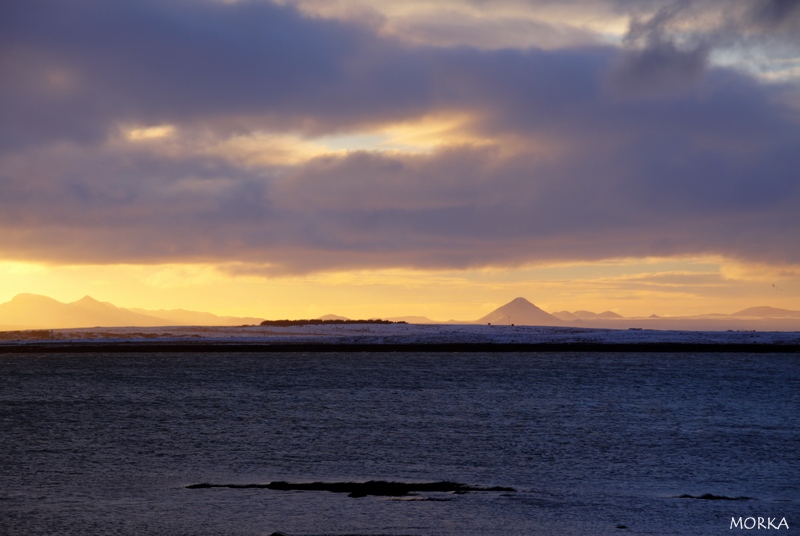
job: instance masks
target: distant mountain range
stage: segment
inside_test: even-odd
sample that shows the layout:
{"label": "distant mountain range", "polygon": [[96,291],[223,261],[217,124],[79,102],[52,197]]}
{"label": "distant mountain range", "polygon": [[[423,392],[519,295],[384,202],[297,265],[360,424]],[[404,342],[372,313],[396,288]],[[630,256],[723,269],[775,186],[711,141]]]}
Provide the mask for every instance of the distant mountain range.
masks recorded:
{"label": "distant mountain range", "polygon": [[[474,322],[479,323],[534,325],[566,325],[588,321],[623,321],[642,320],[642,318],[627,318],[611,311],[596,313],[584,310],[555,312],[551,314],[547,313],[524,298],[519,297],[493,311],[487,315]],[[800,319],[800,311],[790,310],[764,306],[748,308],[731,314],[712,314],[678,317],[663,317],[656,315],[649,315],[645,320],[660,320],[667,321],[701,319]]]}
{"label": "distant mountain range", "polygon": [[608,329],[704,330],[712,331],[729,330],[792,331],[800,331],[800,311],[775,308],[766,306],[749,308],[730,314],[711,314],[677,317],[664,317],[656,315],[645,317],[624,317],[611,311],[599,313],[582,310],[572,312],[560,311],[551,314],[547,313],[524,298],[517,298],[479,319],[474,323],[489,323],[497,325],[520,325],[569,326]]}
{"label": "distant mountain range", "polygon": [[[619,329],[669,329],[702,330],[747,329],[786,331],[800,331],[800,311],[761,306],[749,308],[730,314],[710,314],[682,317],[661,317],[654,315],[644,318],[627,318],[610,311],[599,313],[583,310],[548,313],[524,298],[519,297],[476,320],[465,322],[453,320],[439,322],[423,316],[390,317],[386,320],[407,322],[413,324],[460,324],[464,323],[508,325],[572,326]],[[21,294],[0,305],[0,330],[136,326],[229,326],[258,324],[264,319],[253,317],[219,316],[210,313],[175,309],[150,310],[137,308],[120,308],[108,302],[101,302],[88,296],[71,303],[63,303],[48,297],[34,294]],[[332,314],[319,317],[323,319],[348,319],[342,316]]]}
{"label": "distant mountain range", "polygon": [[48,297],[34,294],[20,294],[8,302],[0,304],[0,329],[66,328],[89,327],[136,326],[213,325],[221,326],[230,325],[255,324],[259,323],[264,319],[245,317],[218,316],[210,313],[187,311],[182,309],[153,311],[142,309],[128,309],[117,307],[108,302],[101,302],[88,296],[72,303],[63,303]]}
{"label": "distant mountain range", "polygon": [[611,311],[607,311],[600,313],[595,313],[590,311],[581,310],[573,312],[561,311],[552,313],[552,315],[562,320],[569,321],[578,319],[583,320],[602,318],[623,318],[622,316]]}
{"label": "distant mountain range", "polygon": [[775,318],[800,318],[800,311],[796,311],[770,307],[766,306],[756,307],[748,308],[732,314],[731,316],[742,317]]}
{"label": "distant mountain range", "polygon": [[665,317],[654,315],[643,317],[624,317],[612,311],[597,313],[585,310],[548,313],[524,298],[519,297],[476,320],[467,322],[451,320],[444,322],[438,321],[422,316],[393,317],[388,320],[403,321],[414,324],[467,324],[573,326],[597,328],[620,329],[636,328],[647,329],[716,330],[737,329],[746,329],[790,331],[800,330],[800,311],[781,309],[770,307],[753,307],[730,314],[709,314],[679,317]]}

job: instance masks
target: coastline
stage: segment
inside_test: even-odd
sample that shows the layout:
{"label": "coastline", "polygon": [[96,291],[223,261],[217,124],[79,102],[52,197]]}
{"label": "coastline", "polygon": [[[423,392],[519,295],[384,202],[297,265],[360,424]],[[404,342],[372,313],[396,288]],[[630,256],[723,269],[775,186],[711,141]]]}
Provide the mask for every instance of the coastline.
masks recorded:
{"label": "coastline", "polygon": [[73,343],[0,345],[0,354],[67,353],[205,353],[226,352],[249,353],[317,353],[354,352],[455,353],[552,352],[588,353],[592,352],[681,353],[795,353],[800,354],[800,344],[775,344],[755,343],[749,344],[697,343],[529,343],[423,343],[341,344],[337,343],[249,344],[219,342],[185,343],[159,343],[135,342],[105,343],[75,342]]}
{"label": "coastline", "polygon": [[347,325],[276,327],[251,326],[225,327],[89,328],[7,332],[0,334],[0,353],[197,353],[220,352],[277,353],[304,352],[485,352],[628,352],[651,353],[663,352],[764,353],[800,353],[800,332],[707,331],[629,330],[528,326],[374,324],[370,325]]}

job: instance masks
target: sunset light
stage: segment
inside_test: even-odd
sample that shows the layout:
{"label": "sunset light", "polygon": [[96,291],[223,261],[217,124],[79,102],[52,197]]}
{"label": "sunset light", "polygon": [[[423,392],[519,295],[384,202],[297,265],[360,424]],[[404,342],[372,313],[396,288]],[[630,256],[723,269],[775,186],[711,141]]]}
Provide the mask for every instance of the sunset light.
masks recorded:
{"label": "sunset light", "polygon": [[119,3],[107,9],[89,0],[40,10],[16,7],[5,47],[0,155],[2,300],[30,292],[70,301],[86,295],[124,307],[190,308],[217,313],[277,317],[331,313],[370,317],[420,314],[438,320],[477,318],[483,310],[523,295],[549,310],[612,310],[626,316],[728,313],[750,306],[800,308],[798,149],[796,11],[758,4],[660,3],[436,2],[267,1]]}

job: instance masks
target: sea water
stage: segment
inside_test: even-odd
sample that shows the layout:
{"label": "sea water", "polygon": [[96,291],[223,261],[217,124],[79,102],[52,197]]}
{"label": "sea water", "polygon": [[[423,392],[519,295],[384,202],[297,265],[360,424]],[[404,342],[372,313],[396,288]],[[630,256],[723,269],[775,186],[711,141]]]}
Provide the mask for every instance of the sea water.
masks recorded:
{"label": "sea water", "polygon": [[[222,352],[210,354],[150,354],[0,355],[0,534],[205,534],[268,535],[279,530],[289,535],[560,534],[731,534],[731,519],[762,517],[800,531],[800,355],[582,353],[321,353],[251,354]],[[323,491],[282,491],[266,489],[186,489],[196,483],[235,484],[278,482],[341,482],[379,480],[410,482],[454,481],[474,486],[512,486],[516,491],[359,498]],[[742,500],[708,500],[677,497],[709,494]]]}

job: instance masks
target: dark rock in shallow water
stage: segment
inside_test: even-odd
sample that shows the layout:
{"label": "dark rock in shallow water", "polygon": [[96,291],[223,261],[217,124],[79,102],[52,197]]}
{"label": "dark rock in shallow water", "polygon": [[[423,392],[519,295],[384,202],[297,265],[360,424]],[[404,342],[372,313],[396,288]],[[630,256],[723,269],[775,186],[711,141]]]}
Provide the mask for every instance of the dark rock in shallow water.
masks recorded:
{"label": "dark rock in shallow water", "polygon": [[700,496],[693,496],[688,494],[684,494],[674,498],[687,498],[691,499],[714,500],[741,501],[746,500],[750,500],[753,498],[743,496],[739,497],[732,497],[710,494],[712,493],[707,493]]}
{"label": "dark rock in shallow water", "polygon": [[186,486],[186,489],[204,489],[208,488],[215,487],[215,486],[209,483],[200,483],[198,484],[194,484]]}
{"label": "dark rock in shallow water", "polygon": [[391,499],[396,501],[411,502],[448,502],[452,500],[451,498],[420,497],[416,495],[410,495]]}
{"label": "dark rock in shallow water", "polygon": [[264,484],[217,484],[203,483],[186,486],[187,489],[229,488],[236,489],[268,489],[286,491],[294,490],[305,491],[328,491],[338,493],[347,493],[348,497],[357,498],[369,496],[385,496],[400,497],[416,492],[449,492],[458,494],[470,492],[515,492],[515,488],[505,487],[481,487],[446,481],[412,483],[379,481],[357,482],[327,482],[293,483],[282,481],[277,481]]}

